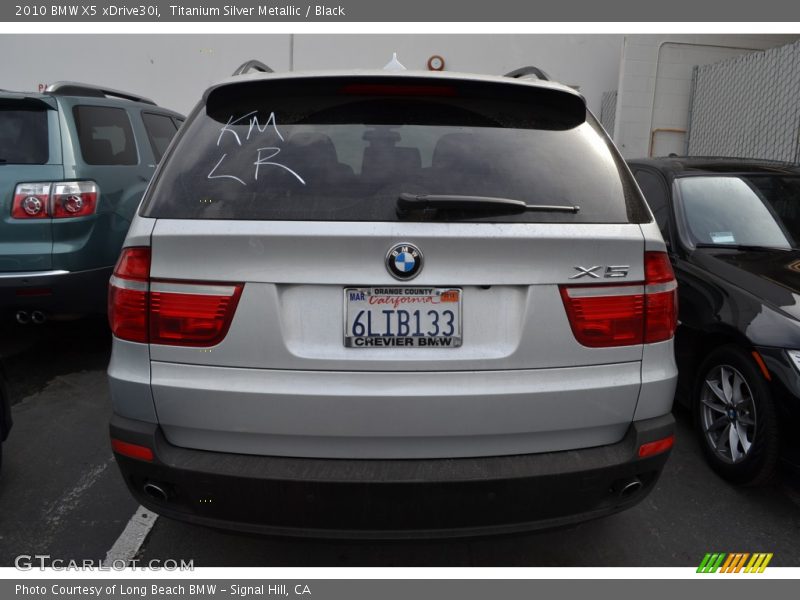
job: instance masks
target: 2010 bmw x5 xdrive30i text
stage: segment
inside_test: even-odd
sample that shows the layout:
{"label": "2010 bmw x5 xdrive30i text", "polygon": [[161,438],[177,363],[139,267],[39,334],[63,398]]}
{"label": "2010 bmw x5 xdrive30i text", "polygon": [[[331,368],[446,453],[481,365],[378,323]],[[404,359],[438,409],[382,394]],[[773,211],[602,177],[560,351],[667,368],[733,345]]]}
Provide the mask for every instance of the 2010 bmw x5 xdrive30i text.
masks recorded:
{"label": "2010 bmw x5 xdrive30i text", "polygon": [[676,322],[675,283],[660,233],[625,165],[576,92],[552,82],[453,74],[351,72],[241,76],[209,88],[166,157],[132,226],[110,285],[110,318],[115,343],[109,371],[113,401],[112,444],[126,482],[137,499],[160,514],[194,522],[253,531],[375,536],[461,534],[550,526],[607,514],[635,504],[653,488],[673,442],[671,409],[676,373],[671,342]]}

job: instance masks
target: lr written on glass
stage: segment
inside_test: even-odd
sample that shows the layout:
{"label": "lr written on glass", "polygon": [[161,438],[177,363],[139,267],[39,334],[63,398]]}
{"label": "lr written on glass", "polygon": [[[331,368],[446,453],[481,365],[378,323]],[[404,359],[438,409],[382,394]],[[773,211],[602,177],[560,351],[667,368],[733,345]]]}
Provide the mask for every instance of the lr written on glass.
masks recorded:
{"label": "lr written on glass", "polygon": [[[232,114],[221,128],[216,144],[219,148],[223,140],[223,136],[228,142],[235,143],[234,152],[240,152],[251,140],[251,136],[255,140],[263,139],[270,127],[281,141],[285,141],[277,126],[275,113],[271,112],[265,124],[262,126],[258,119],[257,112],[255,110],[235,119]],[[286,165],[273,160],[281,151],[280,146],[266,146],[247,151],[255,153],[253,181],[258,181],[260,167],[267,166],[277,167],[285,170],[295,177],[302,185],[307,184],[300,175]],[[207,175],[207,179],[232,179],[244,186],[248,185],[243,179],[235,175],[218,172],[229,153],[225,152]],[[245,123],[249,118],[249,125],[243,142],[238,132],[231,127]]]}

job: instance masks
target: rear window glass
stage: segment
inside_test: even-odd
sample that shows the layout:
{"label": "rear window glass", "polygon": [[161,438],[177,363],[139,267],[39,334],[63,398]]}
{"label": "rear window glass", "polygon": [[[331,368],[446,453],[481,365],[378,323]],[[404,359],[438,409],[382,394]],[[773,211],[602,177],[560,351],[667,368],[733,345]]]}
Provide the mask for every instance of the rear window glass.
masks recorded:
{"label": "rear window glass", "polygon": [[142,117],[147,133],[150,144],[156,161],[160,161],[170,142],[176,133],[178,128],[172,118],[166,115],[162,115],[153,113],[142,113]]}
{"label": "rear window glass", "polygon": [[127,112],[123,109],[93,106],[75,106],[73,110],[82,155],[85,162],[91,165],[134,165],[138,163],[138,157],[133,133]]}
{"label": "rear window glass", "polygon": [[0,105],[0,164],[46,164],[49,159],[49,144],[47,110],[13,105]]}
{"label": "rear window glass", "polygon": [[[184,128],[182,136],[146,201],[144,215],[163,218],[386,221],[402,219],[522,222],[628,222],[627,188],[617,160],[580,98],[560,91],[503,84],[417,80],[388,83],[384,80],[331,80],[239,83],[212,91],[205,105]],[[396,202],[400,194],[476,196],[522,200],[529,204],[581,206],[578,213],[536,212],[505,214],[483,210],[418,211],[398,217]]]}

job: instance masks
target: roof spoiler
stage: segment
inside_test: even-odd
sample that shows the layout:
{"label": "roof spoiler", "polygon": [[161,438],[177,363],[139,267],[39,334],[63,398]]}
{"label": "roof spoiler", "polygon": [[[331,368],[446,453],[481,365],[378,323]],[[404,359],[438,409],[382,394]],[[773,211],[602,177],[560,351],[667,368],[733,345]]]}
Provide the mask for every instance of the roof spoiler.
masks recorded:
{"label": "roof spoiler", "polygon": [[254,71],[266,73],[273,73],[274,70],[262,62],[254,59],[251,59],[241,64],[232,74],[232,76],[237,76],[249,73],[249,72]]}
{"label": "roof spoiler", "polygon": [[551,81],[551,78],[540,68],[533,66],[524,66],[505,74],[504,77],[518,78],[518,79],[535,77],[540,80],[547,81]]}
{"label": "roof spoiler", "polygon": [[57,110],[57,103],[53,98],[32,93],[24,92],[18,92],[6,90],[0,90],[0,103],[20,103],[37,106],[53,110]]}

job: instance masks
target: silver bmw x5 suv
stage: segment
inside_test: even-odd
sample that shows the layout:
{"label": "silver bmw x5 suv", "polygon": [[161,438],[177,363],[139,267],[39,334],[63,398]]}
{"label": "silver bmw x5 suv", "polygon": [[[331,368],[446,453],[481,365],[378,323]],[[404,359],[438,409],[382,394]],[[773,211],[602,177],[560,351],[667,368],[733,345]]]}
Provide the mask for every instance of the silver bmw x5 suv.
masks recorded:
{"label": "silver bmw x5 suv", "polygon": [[114,338],[109,374],[113,406],[110,430],[115,457],[133,496],[161,515],[208,525],[259,532],[365,536],[460,535],[548,527],[609,514],[632,506],[650,493],[665,463],[673,440],[672,404],[676,374],[672,340],[676,322],[676,283],[658,228],[618,152],[574,89],[544,80],[445,73],[349,72],[245,74],[209,88],[163,159],[135,218],[111,281],[108,311]]}

